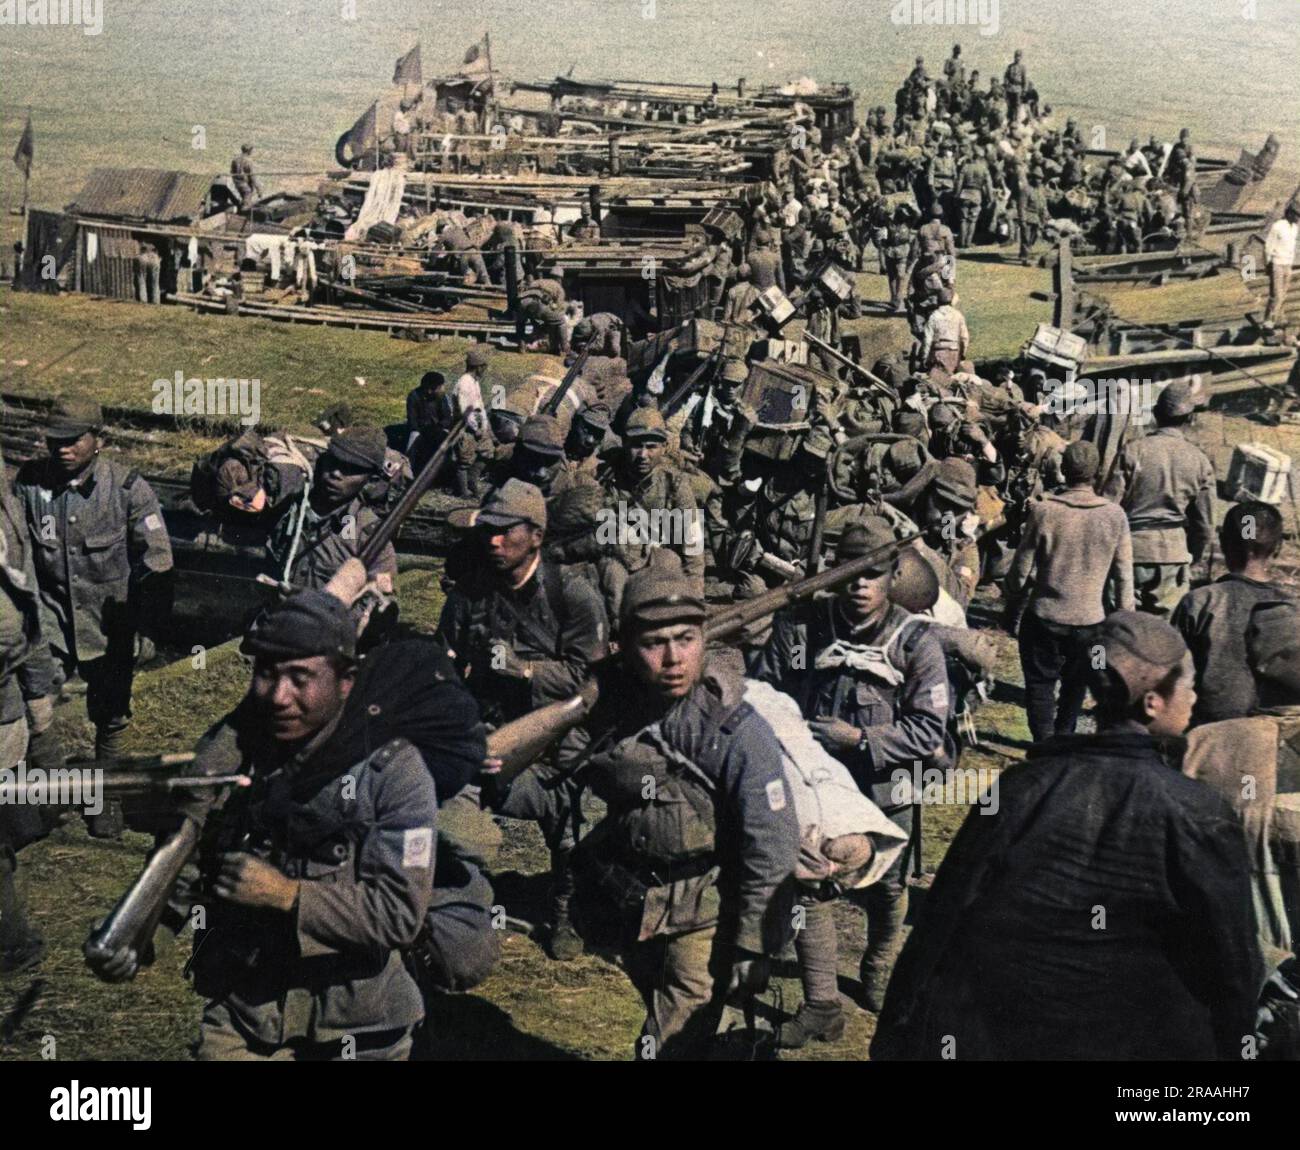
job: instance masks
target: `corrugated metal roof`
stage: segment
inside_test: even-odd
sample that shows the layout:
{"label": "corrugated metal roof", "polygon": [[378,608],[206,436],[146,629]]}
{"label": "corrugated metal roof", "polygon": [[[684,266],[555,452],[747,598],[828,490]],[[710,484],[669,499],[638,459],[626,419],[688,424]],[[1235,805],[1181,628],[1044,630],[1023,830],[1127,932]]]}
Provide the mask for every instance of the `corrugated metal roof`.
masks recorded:
{"label": "corrugated metal roof", "polygon": [[211,183],[211,177],[185,172],[143,168],[94,168],[84,186],[68,209],[82,215],[162,222],[192,221],[201,217],[203,203]]}

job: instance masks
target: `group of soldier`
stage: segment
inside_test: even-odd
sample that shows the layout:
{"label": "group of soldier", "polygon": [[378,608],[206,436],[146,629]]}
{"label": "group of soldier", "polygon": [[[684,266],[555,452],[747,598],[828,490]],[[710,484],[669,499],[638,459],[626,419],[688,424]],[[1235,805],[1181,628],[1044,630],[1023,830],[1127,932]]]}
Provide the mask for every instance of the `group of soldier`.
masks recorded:
{"label": "group of soldier", "polygon": [[[242,640],[252,668],[246,698],[206,734],[185,777],[247,775],[249,787],[193,787],[159,837],[190,827],[201,845],[160,915],[157,942],[201,918],[192,973],[205,1004],[197,1053],[203,1059],[409,1058],[440,995],[469,989],[491,972],[501,943],[490,876],[496,815],[537,822],[551,856],[550,895],[540,939],[555,962],[591,949],[616,955],[646,1005],[638,1058],[697,1058],[715,1051],[730,1009],[762,994],[785,947],[794,942],[804,1000],[763,1042],[786,1050],[843,1035],[834,903],[844,897],[866,911],[856,1000],[880,1017],[873,1055],[898,1058],[1239,1057],[1266,980],[1295,978],[1267,851],[1267,820],[1170,767],[1171,744],[1188,729],[1268,715],[1282,734],[1273,790],[1300,790],[1293,744],[1300,708],[1300,618],[1269,566],[1282,547],[1282,518],[1270,504],[1238,502],[1218,532],[1228,574],[1195,589],[1190,574],[1213,544],[1214,467],[1186,433],[1204,398],[1188,380],[1171,382],[1105,467],[1090,429],[1054,403],[1046,374],[1027,359],[977,372],[954,289],[959,251],[973,242],[998,189],[1050,183],[1082,160],[1082,141],[1049,130],[1020,55],[985,94],[955,52],[937,83],[919,61],[900,93],[892,134],[877,108],[851,148],[802,156],[749,222],[741,254],[715,242],[717,343],[670,371],[630,372],[624,320],[604,312],[573,322],[563,297],[538,286],[538,313],[569,373],[497,388],[492,354],[473,346],[456,380],[431,370],[411,393],[400,436],[334,418],[328,442],[248,431],[195,464],[190,497],[224,539],[258,547],[278,594]],[[92,403],[64,401],[47,427],[48,458],[25,465],[4,501],[5,761],[62,761],[51,733],[54,698],[80,674],[101,763],[119,758],[140,642],[165,614],[171,555],[160,506],[144,479],[101,456],[103,415]],[[996,646],[967,616],[980,584],[1001,584],[1006,627],[1018,640],[1032,750],[999,778],[1000,814],[966,819],[905,942],[908,853],[919,850],[919,768],[954,769],[994,670]],[[407,487],[438,455],[456,497],[442,613],[433,635],[394,636],[396,551],[375,539]],[[863,886],[811,835],[788,764],[808,735],[910,848],[887,853]],[[859,236],[874,239],[881,223],[896,305],[906,292],[915,346],[866,369],[842,353],[837,319],[853,314]],[[15,852],[47,831],[5,810],[0,924],[6,968],[31,966],[43,948],[12,892]],[[772,360],[761,295],[774,286],[801,301],[811,352]],[[745,606],[819,571],[847,563],[857,574],[823,594],[749,617]],[[126,980],[154,959],[155,940],[86,952],[101,978]],[[555,705],[567,715],[521,764],[502,740]],[[892,206],[920,189],[931,220],[918,234]],[[757,682],[789,697],[795,731],[751,692]],[[1107,948],[1091,945],[1098,905],[1113,917]],[[915,146],[927,162],[894,176],[897,152]],[[718,605],[745,618],[720,647]],[[92,833],[120,835],[121,814],[110,807]],[[1088,691],[1097,731],[1075,734]]]}

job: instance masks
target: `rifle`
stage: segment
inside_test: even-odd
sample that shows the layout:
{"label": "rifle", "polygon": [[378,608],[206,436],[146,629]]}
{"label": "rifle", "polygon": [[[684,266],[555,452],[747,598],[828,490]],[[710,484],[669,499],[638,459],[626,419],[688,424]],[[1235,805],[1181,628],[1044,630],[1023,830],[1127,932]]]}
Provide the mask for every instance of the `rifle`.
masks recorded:
{"label": "rifle", "polygon": [[897,402],[899,396],[885,381],[860,365],[825,341],[805,330],[802,334],[801,338],[846,366],[866,380],[871,387]]}
{"label": "rifle", "polygon": [[[503,725],[487,737],[487,758],[501,763],[496,779],[499,785],[508,783],[525,769],[548,746],[586,718],[598,699],[599,689],[596,679],[589,679],[573,697],[540,708]],[[767,616],[788,605],[849,582],[875,565],[880,554],[899,549],[921,536],[917,531],[841,565],[774,589],[760,596],[716,612],[705,620],[705,636],[712,643],[722,643],[738,634],[751,623]]]}
{"label": "rifle", "polygon": [[577,356],[559,385],[541,409],[541,413],[552,416],[556,415],[565,397],[580,374],[588,359],[590,352],[589,348],[584,348]]}
{"label": "rifle", "polygon": [[714,369],[721,360],[726,343],[726,337],[730,324],[724,324],[724,330],[717,347],[704,362],[697,366],[686,379],[659,408],[666,418],[675,410],[676,406],[689,395],[706,371]]}

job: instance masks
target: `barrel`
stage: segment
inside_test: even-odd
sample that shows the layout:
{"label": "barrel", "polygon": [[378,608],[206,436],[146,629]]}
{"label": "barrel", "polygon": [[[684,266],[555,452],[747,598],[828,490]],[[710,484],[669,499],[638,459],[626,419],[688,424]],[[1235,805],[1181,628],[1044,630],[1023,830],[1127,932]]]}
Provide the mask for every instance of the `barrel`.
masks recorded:
{"label": "barrel", "polygon": [[1271,842],[1273,858],[1279,873],[1279,881],[1292,939],[1300,938],[1300,793],[1291,792],[1277,795],[1274,802]]}

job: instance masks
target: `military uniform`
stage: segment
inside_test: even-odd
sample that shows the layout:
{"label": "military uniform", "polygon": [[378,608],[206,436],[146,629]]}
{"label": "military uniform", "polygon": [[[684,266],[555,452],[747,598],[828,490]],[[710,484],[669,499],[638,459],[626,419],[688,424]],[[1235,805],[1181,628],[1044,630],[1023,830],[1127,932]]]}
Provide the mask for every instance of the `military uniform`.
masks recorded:
{"label": "military uniform", "polygon": [[140,474],[99,456],[71,481],[65,481],[43,460],[26,464],[18,474],[14,491],[24,508],[40,592],[42,630],[66,678],[78,670],[87,685],[87,712],[96,729],[97,752],[103,757],[115,757],[129,720],[136,633],[141,620],[159,621],[156,614],[167,611],[167,574],[173,569],[170,541],[156,495]]}
{"label": "military uniform", "polygon": [[969,345],[969,333],[963,314],[950,303],[942,304],[931,313],[925,323],[922,337],[921,358],[926,371],[938,365],[950,375],[956,372],[961,361],[966,358]]}
{"label": "military uniform", "polygon": [[941,277],[944,284],[950,287],[955,283],[956,265],[957,261],[955,241],[951,230],[939,219],[931,219],[918,230],[913,247],[911,262],[917,264],[938,261],[944,269]]}
{"label": "military uniform", "polygon": [[[778,744],[767,722],[742,701],[743,681],[719,667],[708,667],[685,696],[660,704],[626,669],[613,667],[601,680],[600,700],[584,727],[591,757],[584,776],[609,812],[578,848],[579,870],[584,877],[584,920],[605,926],[619,942],[626,971],[645,1001],[646,1017],[637,1051],[638,1058],[681,1059],[707,1056],[722,1016],[729,986],[758,992],[767,977],[757,969],[781,948],[790,918],[799,830]],[[688,581],[647,571],[632,578],[624,606],[622,632],[674,622],[702,622],[705,608]]]}
{"label": "military uniform", "polygon": [[990,172],[984,160],[977,156],[963,165],[957,184],[957,192],[961,213],[960,248],[969,247],[974,241],[978,224],[986,204],[992,201],[994,194]]}
{"label": "military uniform", "polygon": [[[380,516],[361,496],[341,506],[328,511],[317,511],[308,500],[302,507],[302,530],[295,541],[293,526],[288,519],[283,519],[268,544],[268,552],[283,574],[284,564],[290,560],[285,581],[299,588],[320,589],[332,578],[347,559],[357,557],[380,524]],[[366,572],[372,580],[381,575],[396,579],[397,565],[395,548],[389,543]]]}
{"label": "military uniform", "polygon": [[642,511],[648,514],[650,523],[661,522],[671,538],[642,542],[629,539],[611,544],[612,552],[630,574],[645,566],[656,546],[663,546],[676,552],[681,559],[683,570],[688,577],[702,581],[704,573],[703,530],[699,508],[689,479],[679,471],[662,461],[647,477],[637,480],[626,476],[623,468],[611,464],[602,468],[598,477],[605,492],[606,506],[611,509],[624,508],[626,513]]}
{"label": "military uniform", "polygon": [[1215,475],[1210,459],[1175,427],[1159,427],[1150,435],[1125,445],[1104,493],[1119,503],[1127,513],[1133,542],[1134,582],[1138,608],[1167,618],[1189,587],[1189,565],[1200,557],[1211,539]]}
{"label": "military uniform", "polygon": [[[806,719],[841,719],[861,732],[860,742],[851,750],[828,748],[847,766],[863,791],[901,827],[910,831],[913,817],[913,769],[917,763],[943,761],[951,701],[944,656],[927,623],[890,604],[882,620],[867,629],[854,627],[838,598],[806,604],[778,615],[771,636],[750,672],[797,699]],[[867,912],[868,949],[863,957],[861,977],[871,1008],[878,1010],[900,940],[907,899],[902,854],[879,881],[858,894]],[[818,902],[806,906],[805,928],[795,939],[805,978],[805,1000],[811,1004],[837,1003],[834,927],[829,903]],[[861,538],[873,544],[893,538],[887,524],[876,520],[874,532],[861,530]],[[891,565],[887,557],[881,563],[882,572]]]}
{"label": "military uniform", "polygon": [[913,241],[913,230],[906,220],[895,218],[887,226],[883,248],[885,267],[890,293],[890,307],[895,314],[903,312],[905,292],[907,288],[909,262]]}

